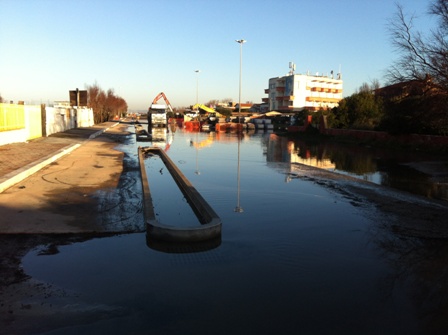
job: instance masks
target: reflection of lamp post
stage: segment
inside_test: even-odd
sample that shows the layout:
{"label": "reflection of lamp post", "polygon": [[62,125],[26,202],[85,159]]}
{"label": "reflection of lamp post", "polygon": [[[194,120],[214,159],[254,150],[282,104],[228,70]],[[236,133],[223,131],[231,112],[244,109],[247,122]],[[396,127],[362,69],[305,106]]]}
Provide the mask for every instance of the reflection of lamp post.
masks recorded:
{"label": "reflection of lamp post", "polygon": [[196,133],[196,146],[195,144],[196,150],[196,168],[195,173],[196,175],[200,175],[200,173],[198,165],[198,133]]}
{"label": "reflection of lamp post", "polygon": [[238,118],[238,123],[240,123],[241,102],[241,96],[242,78],[242,47],[246,40],[242,39],[238,40],[235,41],[240,44],[240,63],[239,82],[239,101]]}
{"label": "reflection of lamp post", "polygon": [[243,212],[243,208],[240,205],[240,138],[239,134],[241,133],[237,133],[238,147],[237,174],[237,204],[234,210],[234,211],[238,213],[242,213]]}
{"label": "reflection of lamp post", "polygon": [[[237,174],[237,204],[234,210],[234,211],[238,213],[242,213],[243,209],[240,205],[240,135],[239,137],[240,132],[238,130],[237,134],[238,146],[238,153]],[[246,41],[242,39],[238,40],[235,41],[240,44],[240,63],[239,84],[239,100],[238,119],[238,123],[240,123],[241,103],[242,70],[242,46]]]}

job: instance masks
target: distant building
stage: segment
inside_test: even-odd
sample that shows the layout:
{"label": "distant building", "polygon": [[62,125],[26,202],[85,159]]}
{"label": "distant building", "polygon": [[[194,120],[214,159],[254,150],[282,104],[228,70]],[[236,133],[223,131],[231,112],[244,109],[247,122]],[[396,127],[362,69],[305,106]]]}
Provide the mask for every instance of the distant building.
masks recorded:
{"label": "distant building", "polygon": [[[252,103],[241,103],[241,109],[250,109],[253,105]],[[239,109],[239,105],[240,104],[236,103],[233,108],[236,110],[238,110]]]}
{"label": "distant building", "polygon": [[417,96],[438,94],[443,93],[437,87],[432,84],[431,78],[427,75],[424,80],[412,80],[393,84],[380,88],[379,88],[374,91],[376,95],[381,97],[386,100],[393,100],[397,101],[401,100],[405,98]]}
{"label": "distant building", "polygon": [[264,91],[268,94],[268,98],[263,98],[263,101],[268,104],[269,111],[290,112],[295,112],[303,110],[308,110],[331,109],[338,106],[339,101],[342,99],[343,83],[340,73],[333,77],[333,71],[328,75],[324,75],[294,74],[292,70],[288,75],[269,79],[269,88]]}
{"label": "distant building", "polygon": [[266,103],[263,103],[259,104],[253,104],[252,107],[250,107],[249,111],[253,113],[264,113],[268,112],[268,104]]}

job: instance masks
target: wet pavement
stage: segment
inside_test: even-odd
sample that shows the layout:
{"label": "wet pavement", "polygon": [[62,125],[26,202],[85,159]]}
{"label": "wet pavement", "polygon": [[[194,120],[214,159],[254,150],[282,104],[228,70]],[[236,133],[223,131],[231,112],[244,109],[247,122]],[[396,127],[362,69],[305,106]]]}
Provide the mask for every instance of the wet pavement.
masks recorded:
{"label": "wet pavement", "polygon": [[[137,169],[129,168],[125,171],[127,163],[131,164],[127,154],[116,148],[131,135],[128,125],[109,122],[88,128],[76,129],[27,143],[17,143],[0,147],[2,167],[0,202],[0,233],[13,234],[99,233],[119,233],[141,231],[143,226],[141,218],[142,198],[136,195],[140,190],[140,177]],[[126,206],[121,207],[124,202]]]}
{"label": "wet pavement", "polygon": [[63,156],[87,141],[98,136],[105,131],[114,127],[119,124],[116,122],[106,122],[90,127],[72,129],[61,133],[57,133],[47,137],[43,137],[26,142],[13,143],[0,146],[0,193],[2,192],[13,184],[22,180],[36,171],[31,171],[32,168],[40,165],[41,167],[50,164],[44,161],[60,155]]}

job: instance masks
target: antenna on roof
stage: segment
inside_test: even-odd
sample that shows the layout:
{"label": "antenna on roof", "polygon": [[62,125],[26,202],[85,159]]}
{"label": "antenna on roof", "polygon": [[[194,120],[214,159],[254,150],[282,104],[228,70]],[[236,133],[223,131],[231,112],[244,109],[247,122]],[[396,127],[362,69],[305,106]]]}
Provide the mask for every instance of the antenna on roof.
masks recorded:
{"label": "antenna on roof", "polygon": [[342,80],[341,67],[341,63],[339,66],[339,71],[337,75],[337,79],[340,80]]}
{"label": "antenna on roof", "polygon": [[293,75],[296,68],[296,66],[293,62],[289,62],[289,69],[290,67],[289,75]]}

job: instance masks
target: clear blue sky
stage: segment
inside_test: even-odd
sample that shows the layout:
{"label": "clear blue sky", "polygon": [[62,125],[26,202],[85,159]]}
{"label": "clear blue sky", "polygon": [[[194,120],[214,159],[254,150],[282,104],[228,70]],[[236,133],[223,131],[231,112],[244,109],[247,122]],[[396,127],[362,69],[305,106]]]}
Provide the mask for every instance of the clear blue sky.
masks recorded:
{"label": "clear blue sky", "polygon": [[[4,99],[32,103],[49,103],[60,100],[68,100],[68,91],[97,83],[103,90],[114,89],[115,93],[126,100],[130,110],[146,110],[156,95],[163,90],[174,107],[187,106],[196,103],[196,69],[201,70],[198,77],[200,103],[228,98],[238,101],[240,47],[236,39],[248,40],[243,46],[242,101],[262,102],[269,78],[286,75],[290,60],[296,64],[296,73],[341,71],[344,82],[344,97],[353,94],[364,82],[369,83],[376,78],[383,85],[384,71],[396,57],[387,32],[387,23],[397,9],[393,0],[190,0],[129,0],[125,1],[103,0],[0,0],[0,94]],[[406,11],[425,18],[429,0],[400,0]]]}

